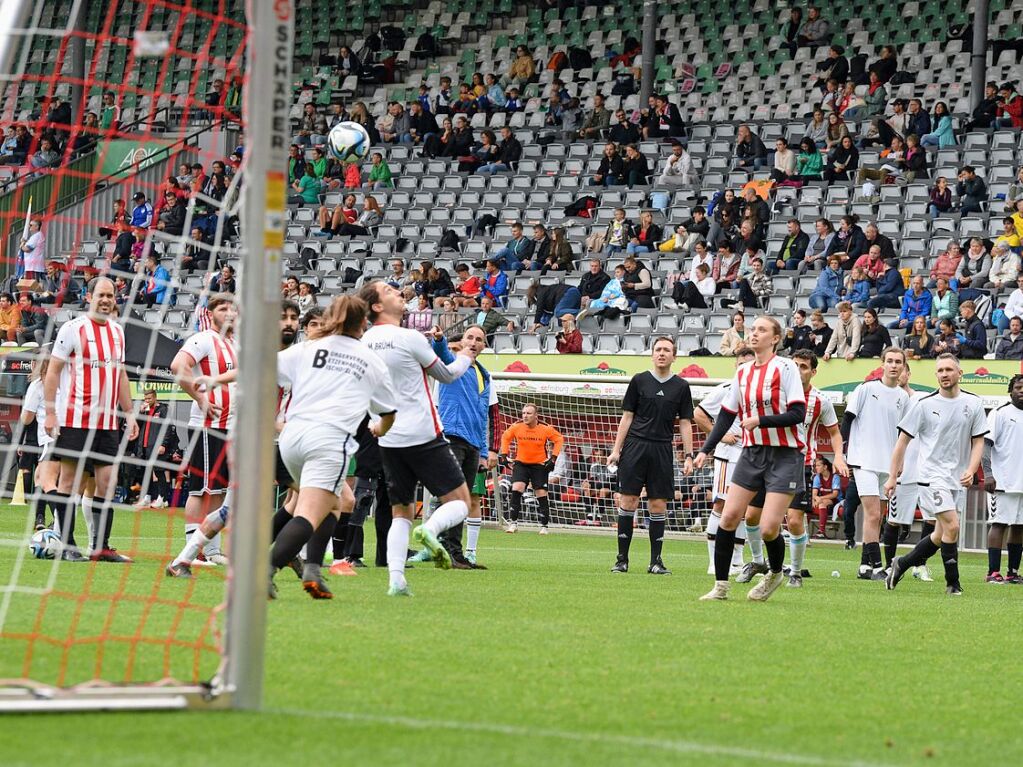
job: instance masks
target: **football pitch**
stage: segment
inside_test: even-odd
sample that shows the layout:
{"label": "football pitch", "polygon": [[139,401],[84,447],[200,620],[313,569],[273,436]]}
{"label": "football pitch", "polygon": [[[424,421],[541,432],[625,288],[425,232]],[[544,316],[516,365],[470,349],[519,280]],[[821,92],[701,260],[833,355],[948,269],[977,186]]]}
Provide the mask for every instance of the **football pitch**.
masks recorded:
{"label": "football pitch", "polygon": [[[746,601],[747,586],[735,585],[728,603],[697,603],[710,586],[705,542],[668,540],[663,555],[672,577],[646,575],[646,532],[636,531],[631,574],[611,576],[615,542],[608,536],[553,533],[543,538],[528,527],[513,536],[485,529],[479,551],[488,571],[442,571],[420,564],[408,573],[414,599],[385,598],[386,571],[370,567],[356,577],[330,578],[335,600],[313,602],[289,570],[277,575],[280,598],[269,606],[264,712],[13,715],[0,716],[0,765],[161,765],[190,759],[220,765],[323,763],[379,765],[786,765],[1011,764],[1023,756],[1015,707],[1023,678],[1017,654],[1023,587],[984,585],[985,560],[975,554],[962,557],[963,598],[946,598],[939,561],[932,561],[933,584],[907,578],[895,593],[854,578],[859,555],[834,545],[812,545],[806,558],[813,576],[801,590],[783,588],[765,605]],[[96,590],[120,579],[119,566],[62,565],[60,587],[71,590],[91,576]],[[194,598],[214,601],[223,581],[199,567]],[[0,642],[0,678],[19,675],[22,653]],[[133,564],[130,578],[152,584],[158,576],[156,559]],[[0,514],[0,536],[11,538],[25,517],[5,508]],[[158,534],[167,524],[157,520],[143,524],[141,542],[163,552]],[[0,547],[0,577],[7,583],[14,550]],[[50,565],[31,559],[22,574],[26,583]],[[161,586],[161,595],[188,585],[173,580]],[[11,614],[8,630],[35,617]]]}

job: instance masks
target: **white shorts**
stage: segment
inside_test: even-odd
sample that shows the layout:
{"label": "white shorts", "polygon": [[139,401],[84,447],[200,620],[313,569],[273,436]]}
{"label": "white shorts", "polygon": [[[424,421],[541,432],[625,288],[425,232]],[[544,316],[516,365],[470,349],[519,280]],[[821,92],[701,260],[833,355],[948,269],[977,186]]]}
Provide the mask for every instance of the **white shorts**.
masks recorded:
{"label": "white shorts", "polygon": [[726,498],[727,490],[731,482],[736,462],[721,458],[714,457],[714,464],[713,493],[713,501],[724,501]]}
{"label": "white shorts", "polygon": [[51,440],[41,446],[41,452],[38,459],[39,463],[50,461],[58,461],[59,459],[54,456],[55,440]]}
{"label": "white shorts", "polygon": [[308,487],[322,489],[340,496],[347,476],[348,466],[359,446],[351,436],[334,428],[317,428],[291,421],[279,437],[279,448],[282,461],[300,489]]}
{"label": "white shorts", "polygon": [[[896,485],[894,497],[889,500],[888,513],[888,520],[894,524],[905,525],[912,525],[919,503],[920,493],[928,489],[916,483],[900,483]],[[927,521],[933,520],[933,516],[921,509],[922,516]]]}
{"label": "white shorts", "polygon": [[1023,493],[999,493],[988,493],[988,522],[1009,525],[1023,525]]}
{"label": "white shorts", "polygon": [[965,510],[965,502],[966,496],[965,489],[949,489],[930,486],[921,486],[919,490],[918,503],[922,513],[934,517],[941,513],[955,510],[961,512]]}
{"label": "white shorts", "polygon": [[877,472],[865,469],[856,468],[852,471],[857,491],[860,497],[871,496],[882,496],[883,488],[889,477],[888,472]]}

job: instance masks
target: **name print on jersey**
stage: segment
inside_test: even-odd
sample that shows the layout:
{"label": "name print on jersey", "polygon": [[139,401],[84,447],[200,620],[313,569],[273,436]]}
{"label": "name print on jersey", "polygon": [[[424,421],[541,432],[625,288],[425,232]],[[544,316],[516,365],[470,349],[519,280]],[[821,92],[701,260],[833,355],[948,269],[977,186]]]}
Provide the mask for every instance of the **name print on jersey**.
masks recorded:
{"label": "name print on jersey", "polygon": [[368,367],[366,360],[349,354],[321,348],[316,351],[313,358],[312,367],[316,369],[324,369],[333,372],[348,374],[361,379],[365,374]]}

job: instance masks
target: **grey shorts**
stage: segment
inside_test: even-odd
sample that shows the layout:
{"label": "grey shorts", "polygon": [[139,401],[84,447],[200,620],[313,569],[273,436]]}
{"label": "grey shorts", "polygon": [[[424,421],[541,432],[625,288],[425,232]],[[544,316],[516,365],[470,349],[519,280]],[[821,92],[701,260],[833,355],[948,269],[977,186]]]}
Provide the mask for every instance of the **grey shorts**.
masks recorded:
{"label": "grey shorts", "polygon": [[799,449],[792,447],[783,447],[752,445],[743,449],[731,479],[731,484],[756,492],[778,493],[794,495],[804,491],[804,456]]}

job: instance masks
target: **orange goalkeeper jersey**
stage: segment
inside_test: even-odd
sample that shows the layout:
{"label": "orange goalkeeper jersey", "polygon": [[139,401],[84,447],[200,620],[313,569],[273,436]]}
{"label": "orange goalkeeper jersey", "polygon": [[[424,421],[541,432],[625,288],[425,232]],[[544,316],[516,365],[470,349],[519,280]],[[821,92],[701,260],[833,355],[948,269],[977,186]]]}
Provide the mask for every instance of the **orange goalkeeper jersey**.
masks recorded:
{"label": "orange goalkeeper jersey", "polygon": [[552,444],[551,454],[554,458],[561,452],[564,438],[554,427],[540,422],[532,428],[520,421],[515,423],[503,432],[501,443],[501,454],[508,455],[513,440],[517,445],[516,461],[528,464],[542,464],[548,460],[547,447],[548,442]]}

